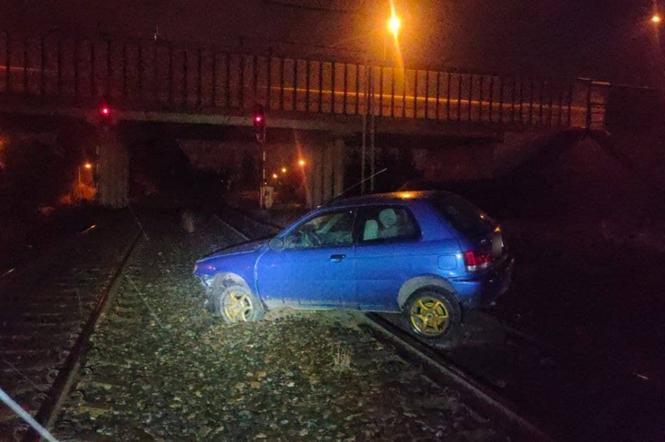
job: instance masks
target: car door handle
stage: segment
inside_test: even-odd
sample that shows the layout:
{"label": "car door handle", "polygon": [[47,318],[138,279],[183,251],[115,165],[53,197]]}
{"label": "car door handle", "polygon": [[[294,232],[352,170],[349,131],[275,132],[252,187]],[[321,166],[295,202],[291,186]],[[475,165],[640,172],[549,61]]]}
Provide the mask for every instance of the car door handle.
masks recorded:
{"label": "car door handle", "polygon": [[333,262],[339,262],[343,260],[346,256],[345,254],[334,254],[330,256],[330,260]]}

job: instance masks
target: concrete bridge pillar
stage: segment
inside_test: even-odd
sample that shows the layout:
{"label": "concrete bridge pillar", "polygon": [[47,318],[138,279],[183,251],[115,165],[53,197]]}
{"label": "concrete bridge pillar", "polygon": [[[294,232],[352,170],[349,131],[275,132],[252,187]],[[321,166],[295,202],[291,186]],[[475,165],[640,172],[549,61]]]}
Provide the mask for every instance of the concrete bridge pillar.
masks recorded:
{"label": "concrete bridge pillar", "polygon": [[325,139],[311,140],[304,149],[306,155],[309,159],[309,165],[306,176],[307,182],[307,203],[308,207],[315,207],[322,204],[338,195],[343,191],[344,185],[344,164],[345,144],[343,138],[337,137],[332,139]]}
{"label": "concrete bridge pillar", "polygon": [[97,149],[97,200],[98,204],[104,207],[115,208],[123,208],[128,206],[129,164],[129,156],[126,148],[120,141],[116,132],[111,129],[102,129],[99,133],[99,143]]}

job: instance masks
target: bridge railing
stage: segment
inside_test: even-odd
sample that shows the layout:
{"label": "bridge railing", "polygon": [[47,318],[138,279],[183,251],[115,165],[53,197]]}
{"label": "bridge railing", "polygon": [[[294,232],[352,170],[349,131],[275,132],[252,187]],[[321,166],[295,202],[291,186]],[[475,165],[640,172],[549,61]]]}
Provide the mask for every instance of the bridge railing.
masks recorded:
{"label": "bridge railing", "polygon": [[304,114],[373,115],[386,118],[405,118],[446,122],[549,127],[595,127],[603,125],[607,85],[587,80],[558,80],[470,73],[450,70],[405,69],[389,66],[287,57],[268,53],[252,54],[210,47],[194,47],[158,41],[123,41],[107,39],[77,39],[55,34],[37,37],[12,35],[6,32],[0,34],[0,97],[7,100],[18,99],[69,104],[82,107],[92,105],[104,95],[117,107],[123,109],[205,113],[244,114],[260,102],[270,111]]}

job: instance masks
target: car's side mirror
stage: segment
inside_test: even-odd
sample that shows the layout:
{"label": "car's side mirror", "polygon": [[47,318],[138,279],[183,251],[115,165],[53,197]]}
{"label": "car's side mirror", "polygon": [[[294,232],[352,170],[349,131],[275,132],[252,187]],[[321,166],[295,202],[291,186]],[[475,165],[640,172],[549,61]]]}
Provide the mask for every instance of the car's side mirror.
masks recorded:
{"label": "car's side mirror", "polygon": [[271,250],[276,251],[280,251],[284,249],[285,247],[285,241],[280,238],[274,237],[276,238],[273,238],[269,241],[268,246]]}

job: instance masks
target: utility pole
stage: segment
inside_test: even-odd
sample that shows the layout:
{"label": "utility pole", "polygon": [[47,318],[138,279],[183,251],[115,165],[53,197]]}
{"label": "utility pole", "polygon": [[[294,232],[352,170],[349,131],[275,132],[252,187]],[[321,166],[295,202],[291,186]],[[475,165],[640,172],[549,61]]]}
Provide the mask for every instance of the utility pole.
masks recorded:
{"label": "utility pole", "polygon": [[360,192],[362,196],[365,192],[366,155],[367,143],[367,130],[368,118],[369,96],[369,64],[366,55],[365,57],[364,67],[365,81],[365,89],[364,96],[365,106],[363,106],[362,121],[361,151],[361,169]]}
{"label": "utility pole", "polygon": [[[370,192],[374,192],[375,188],[376,164],[376,147],[375,143],[376,133],[375,92],[374,90],[372,69],[368,62],[368,57],[366,54],[364,63],[366,80],[365,85],[365,105],[362,117],[361,171],[361,194],[365,194],[365,185],[367,146],[367,132],[369,123],[369,132],[370,152],[369,150],[370,171],[369,182]],[[391,1],[391,15],[387,23],[387,27],[390,34],[394,38],[396,46],[401,26],[401,19],[396,13],[394,6]],[[387,57],[388,35],[385,35],[383,41],[383,65],[385,65]],[[383,91],[379,90],[381,96],[379,102],[382,103],[383,97],[382,98]],[[383,70],[381,67],[379,70],[381,77],[383,74]],[[383,78],[379,79],[382,85]]]}
{"label": "utility pole", "polygon": [[370,71],[370,86],[371,94],[370,117],[370,125],[369,129],[370,141],[370,193],[373,193],[375,189],[375,141],[376,123],[374,107],[374,88],[372,79]]}
{"label": "utility pole", "polygon": [[362,116],[362,131],[361,154],[361,195],[365,193],[365,170],[366,156],[367,122],[367,115],[365,111]]}

